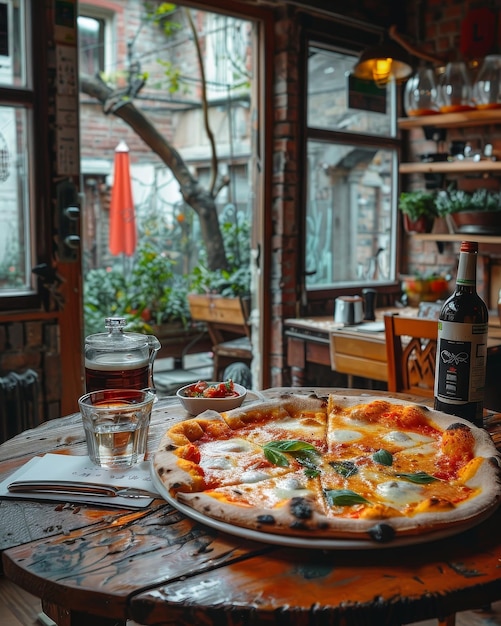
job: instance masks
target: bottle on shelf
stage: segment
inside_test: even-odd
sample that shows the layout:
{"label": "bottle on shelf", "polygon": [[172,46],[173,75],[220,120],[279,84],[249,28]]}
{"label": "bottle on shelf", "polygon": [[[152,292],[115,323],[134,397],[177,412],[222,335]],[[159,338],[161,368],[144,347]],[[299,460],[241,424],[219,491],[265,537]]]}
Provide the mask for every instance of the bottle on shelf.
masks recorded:
{"label": "bottle on shelf", "polygon": [[437,410],[466,419],[478,426],[482,426],[483,404],[487,353],[488,309],[476,290],[476,270],[478,250],[478,242],[463,241],[461,244],[456,284],[453,294],[446,300],[439,315],[437,351],[434,397],[435,401],[434,405]]}
{"label": "bottle on shelf", "polygon": [[431,115],[440,113],[437,87],[434,69],[429,66],[421,66],[413,76],[407,81],[404,92],[404,108],[407,115],[412,116]]}
{"label": "bottle on shelf", "polygon": [[469,111],[474,109],[473,102],[473,90],[471,81],[466,64],[461,61],[452,61],[447,64],[444,72],[440,77],[438,83],[438,94],[440,109],[441,113],[447,113]]}
{"label": "bottle on shelf", "polygon": [[477,109],[489,109],[501,107],[501,55],[487,55],[483,62],[473,86],[473,95]]}

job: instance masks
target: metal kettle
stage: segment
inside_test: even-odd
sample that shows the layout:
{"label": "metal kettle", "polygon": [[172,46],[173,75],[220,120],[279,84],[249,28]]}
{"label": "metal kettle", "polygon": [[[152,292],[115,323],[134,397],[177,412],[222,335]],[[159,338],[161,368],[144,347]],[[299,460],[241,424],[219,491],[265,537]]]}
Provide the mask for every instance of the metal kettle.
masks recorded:
{"label": "metal kettle", "polygon": [[336,323],[340,323],[347,326],[359,324],[363,321],[363,298],[360,296],[354,295],[356,296],[341,296],[335,299],[335,310],[334,319]]}

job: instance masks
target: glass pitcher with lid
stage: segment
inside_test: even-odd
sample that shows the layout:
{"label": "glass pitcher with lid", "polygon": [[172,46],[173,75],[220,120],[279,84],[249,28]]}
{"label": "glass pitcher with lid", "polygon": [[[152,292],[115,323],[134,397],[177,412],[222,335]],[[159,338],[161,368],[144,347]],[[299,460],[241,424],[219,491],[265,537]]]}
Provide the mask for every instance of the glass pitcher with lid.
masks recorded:
{"label": "glass pitcher with lid", "polygon": [[85,377],[86,393],[97,390],[122,388],[135,389],[143,389],[150,388],[154,391],[153,376],[153,363],[161,344],[155,336],[138,333],[125,333],[126,319],[119,317],[105,318],[105,327],[107,332],[87,336],[85,340]]}

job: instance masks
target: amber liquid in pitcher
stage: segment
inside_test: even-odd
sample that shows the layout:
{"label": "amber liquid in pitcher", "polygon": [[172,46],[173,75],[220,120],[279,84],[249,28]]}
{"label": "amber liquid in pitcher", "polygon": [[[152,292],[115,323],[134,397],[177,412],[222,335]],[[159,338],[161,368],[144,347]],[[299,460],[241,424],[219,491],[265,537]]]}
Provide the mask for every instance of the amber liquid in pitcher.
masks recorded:
{"label": "amber liquid in pitcher", "polygon": [[119,389],[124,388],[141,390],[149,387],[149,365],[147,361],[145,362],[131,361],[133,362],[120,364],[101,362],[86,363],[85,370],[86,393],[106,389]]}

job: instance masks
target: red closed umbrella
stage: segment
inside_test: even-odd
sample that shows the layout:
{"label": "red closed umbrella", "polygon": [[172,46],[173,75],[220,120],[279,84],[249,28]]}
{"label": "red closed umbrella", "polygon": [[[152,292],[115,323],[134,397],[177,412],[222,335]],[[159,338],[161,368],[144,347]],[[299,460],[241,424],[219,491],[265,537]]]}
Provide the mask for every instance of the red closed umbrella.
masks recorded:
{"label": "red closed umbrella", "polygon": [[137,242],[137,236],[134,205],[132,192],[130,172],[129,151],[128,147],[124,141],[120,141],[115,150],[114,169],[114,179],[111,193],[109,239],[109,248],[112,255],[124,254],[130,257],[134,254]]}

